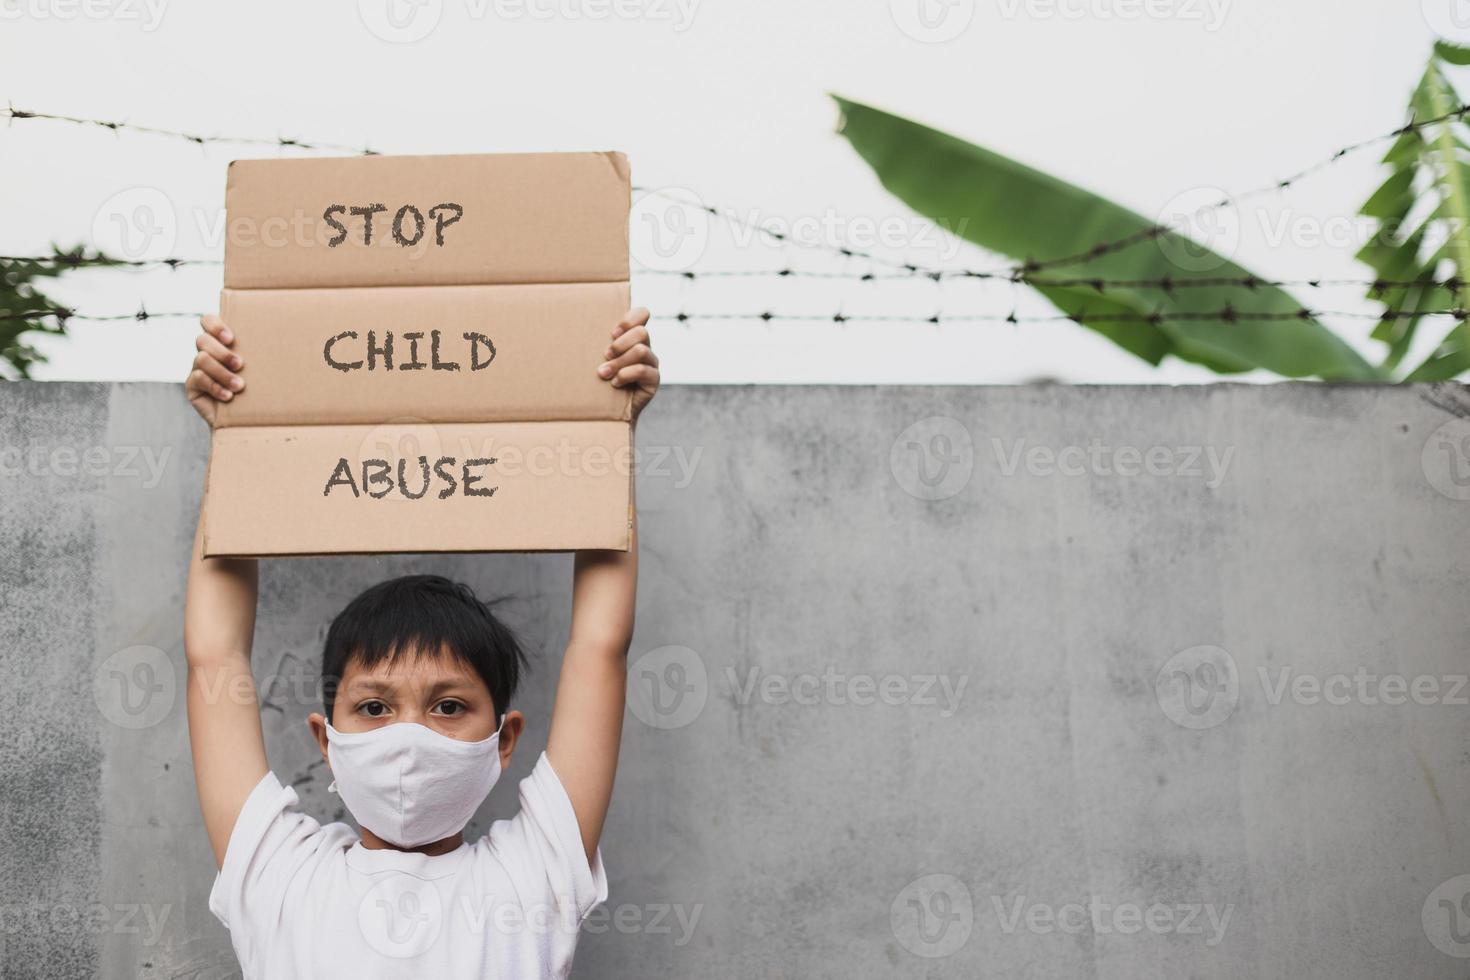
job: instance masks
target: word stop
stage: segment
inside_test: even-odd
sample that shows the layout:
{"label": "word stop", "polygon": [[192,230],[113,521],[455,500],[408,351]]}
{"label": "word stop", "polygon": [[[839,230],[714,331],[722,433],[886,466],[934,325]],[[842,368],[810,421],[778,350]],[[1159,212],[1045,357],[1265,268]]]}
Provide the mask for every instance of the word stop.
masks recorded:
{"label": "word stop", "polygon": [[[335,203],[324,210],[323,219],[337,234],[327,242],[329,247],[338,247],[348,238],[349,229],[338,217],[345,215],[363,218],[362,243],[371,246],[374,235],[374,215],[388,213],[388,207],[380,202],[356,206]],[[391,221],[391,232],[394,242],[402,247],[413,247],[424,237],[427,226],[424,214],[414,205],[406,204],[397,209]],[[444,229],[460,220],[464,209],[460,204],[442,203],[428,208],[428,218],[433,222],[435,246],[444,246]]]}

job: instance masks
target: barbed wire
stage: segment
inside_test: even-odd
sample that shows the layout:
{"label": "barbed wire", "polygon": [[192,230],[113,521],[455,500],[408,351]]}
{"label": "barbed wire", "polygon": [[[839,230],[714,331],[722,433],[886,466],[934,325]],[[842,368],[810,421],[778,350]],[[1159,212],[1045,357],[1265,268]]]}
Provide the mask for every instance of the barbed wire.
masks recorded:
{"label": "barbed wire", "polygon": [[[1303,307],[1296,310],[1272,311],[1246,311],[1228,306],[1214,310],[1142,313],[1090,312],[1083,310],[1070,314],[1032,315],[989,313],[948,314],[852,314],[838,311],[832,314],[783,313],[772,310],[733,312],[698,312],[682,311],[665,317],[680,323],[699,321],[729,321],[866,323],[899,322],[939,324],[945,322],[1044,323],[1144,323],[1158,325],[1171,322],[1275,322],[1308,321],[1323,317],[1345,318],[1386,322],[1409,317],[1452,317],[1460,321],[1470,320],[1470,311],[1463,309],[1411,310],[1388,310],[1378,314],[1355,311],[1324,311]],[[53,318],[61,322],[147,321],[160,319],[199,318],[208,314],[198,311],[180,312],[152,312],[141,306],[132,313],[101,314],[87,313],[65,307],[19,311],[0,310],[0,322],[28,321]]]}
{"label": "barbed wire", "polygon": [[965,270],[910,271],[903,273],[853,273],[812,271],[783,268],[774,270],[698,270],[678,271],[646,270],[644,274],[679,277],[690,280],[739,277],[812,278],[857,281],[916,281],[983,280],[1023,284],[1035,287],[1086,288],[1104,295],[1109,289],[1154,289],[1169,293],[1182,289],[1231,288],[1254,290],[1265,288],[1313,288],[1349,287],[1379,293],[1395,288],[1443,288],[1457,290],[1465,283],[1458,276],[1440,280],[1429,277],[1406,279],[1327,279],[1282,280],[1250,275],[1223,277],[1214,276],[1119,279],[1100,277],[1050,277]]}
{"label": "barbed wire", "polygon": [[[1218,211],[1243,201],[1289,189],[1305,179],[1360,151],[1445,122],[1464,121],[1470,110],[1468,102],[1445,114],[1411,122],[1388,132],[1341,147],[1329,156],[1288,176],[1238,194],[1227,194],[1219,200],[1196,209],[1196,216]],[[1029,260],[987,270],[965,270],[956,274],[977,278],[1015,278],[1038,272],[1081,264],[1175,232],[1169,225],[1156,224],[1121,238],[1097,243],[1085,250],[1053,259]],[[947,275],[951,272],[892,259],[859,249],[805,241],[737,214],[676,195],[660,192],[671,199],[767,235],[775,240],[805,247],[817,248],[849,258],[857,258],[891,267],[917,271],[932,275]]]}
{"label": "barbed wire", "polygon": [[89,256],[77,253],[63,253],[50,255],[0,255],[0,262],[25,263],[55,266],[64,266],[75,269],[93,267],[145,268],[160,267],[178,268],[188,266],[219,266],[223,264],[221,259],[191,259],[170,257],[154,259],[120,259],[103,255]]}
{"label": "barbed wire", "polygon": [[106,120],[18,109],[8,102],[0,117],[12,120],[45,120],[106,129],[116,133],[127,131],[182,140],[202,146],[210,144],[225,144],[270,146],[310,150],[349,152],[362,155],[378,155],[370,148],[323,142],[312,142],[286,137],[251,137],[201,134],[144,125],[118,120]]}
{"label": "barbed wire", "polygon": [[1277,322],[1308,321],[1323,317],[1336,317],[1387,322],[1406,317],[1447,316],[1462,321],[1470,320],[1470,311],[1459,309],[1424,311],[1392,310],[1377,314],[1352,311],[1327,311],[1302,308],[1295,311],[1241,311],[1228,306],[1218,310],[1141,313],[1090,313],[1084,309],[1072,314],[1033,315],[977,313],[973,314],[933,314],[927,317],[909,314],[785,314],[772,311],[725,313],[675,313],[668,318],[683,323],[697,320],[796,321],[844,323],[853,322],[898,322],[939,324],[948,322],[1041,323],[1143,323],[1157,325],[1172,322]]}
{"label": "barbed wire", "polygon": [[[659,195],[701,210],[717,218],[758,232],[778,242],[822,251],[849,259],[858,259],[899,271],[915,271],[921,274],[975,278],[1012,278],[1080,264],[1159,238],[1174,230],[1160,223],[1118,239],[1098,243],[1071,255],[1049,259],[1031,260],[986,270],[944,270],[888,258],[863,249],[809,241],[734,212],[671,193],[665,188],[633,187],[634,191]],[[278,138],[211,136],[130,123],[16,109],[8,104],[3,114],[11,120],[49,120],[108,129],[114,132],[125,130],[181,139],[200,145],[219,143],[273,146],[314,150],[337,150],[375,156],[376,151],[337,144]],[[1197,215],[1216,211],[1248,199],[1289,189],[1303,180],[1364,149],[1446,122],[1463,121],[1470,112],[1470,104],[1464,104],[1442,115],[1412,121],[1389,132],[1340,147],[1329,156],[1282,179],[1239,194],[1227,194],[1218,201],[1197,209]]]}
{"label": "barbed wire", "polygon": [[[1341,147],[1331,155],[1286,177],[1238,194],[1227,194],[1216,202],[1195,210],[1195,216],[1212,213],[1250,199],[1290,189],[1303,180],[1362,150],[1447,122],[1463,121],[1470,112],[1470,102],[1444,114],[1410,122],[1391,131]],[[1029,273],[1081,264],[1144,242],[1156,239],[1174,230],[1165,225],[1157,225],[1112,241],[1099,243],[1085,251],[1054,259],[1028,261],[1011,267]]]}
{"label": "barbed wire", "polygon": [[[1348,287],[1380,294],[1396,288],[1445,289],[1456,293],[1466,284],[1458,275],[1441,280],[1430,277],[1407,279],[1273,279],[1251,275],[1114,279],[1099,277],[1048,277],[967,270],[925,270],[911,265],[906,271],[888,273],[803,270],[790,267],[749,270],[667,270],[633,269],[633,274],[689,280],[731,278],[779,278],[854,281],[919,281],[978,280],[1017,283],[1035,287],[1086,288],[1103,295],[1110,289],[1155,289],[1167,294],[1180,290],[1208,288],[1238,288],[1251,291],[1267,288],[1312,288]],[[0,262],[32,263],[73,268],[98,267],[147,268],[154,267],[221,266],[221,260],[171,257],[141,260],[129,260],[65,253],[57,255],[0,255]]]}
{"label": "barbed wire", "polygon": [[101,322],[112,321],[143,321],[181,318],[196,319],[207,315],[200,312],[151,312],[141,305],[138,310],[132,313],[106,314],[95,314],[83,313],[70,308],[61,307],[23,311],[0,310],[0,322],[25,322],[50,318],[54,318],[62,323],[73,321]]}

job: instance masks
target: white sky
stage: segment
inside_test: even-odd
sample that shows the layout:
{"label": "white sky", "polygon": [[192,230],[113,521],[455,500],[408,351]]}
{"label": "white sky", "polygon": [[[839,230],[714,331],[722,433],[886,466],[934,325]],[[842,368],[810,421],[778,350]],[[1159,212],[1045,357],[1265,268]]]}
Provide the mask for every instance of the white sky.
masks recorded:
{"label": "white sky", "polygon": [[[0,95],[19,108],[229,135],[282,135],[411,153],[624,149],[640,186],[672,188],[759,221],[804,221],[827,239],[930,265],[992,267],[1003,262],[929,231],[886,191],[835,130],[831,91],[932,124],[1102,193],[1150,217],[1211,187],[1244,192],[1323,158],[1339,146],[1395,128],[1429,51],[1432,24],[1470,39],[1468,0],[724,0],[254,0],[0,0]],[[1049,377],[1078,382],[1195,382],[1214,376],[1176,361],[1156,370],[1076,325],[681,324],[655,320],[655,340],[668,382],[994,383]],[[0,255],[88,241],[119,251],[117,215],[164,230],[147,242],[148,254],[217,257],[226,161],[275,151],[197,145],[30,120],[0,130]],[[1352,216],[1379,174],[1372,151],[1324,171],[1285,195],[1262,198],[1221,227],[1239,230],[1235,258],[1264,276],[1367,278],[1352,258],[1369,230]],[[789,312],[1009,312],[1017,295],[1008,284],[745,279],[688,283],[634,273],[634,300],[660,314],[774,309]],[[74,324],[71,339],[45,343],[47,379],[181,379],[188,369],[194,322]],[[52,294],[86,313],[212,309],[217,301],[218,267],[187,270],[93,271],[69,275]],[[864,270],[814,251],[774,246],[713,223],[705,246],[679,253],[698,269]],[[1371,310],[1354,289],[1312,298],[1318,307]],[[920,41],[919,3],[952,39]],[[390,44],[390,12],[424,39]],[[1335,324],[1365,352],[1366,323]],[[903,229],[897,247],[871,241],[874,228]],[[658,260],[635,240],[635,259]]]}

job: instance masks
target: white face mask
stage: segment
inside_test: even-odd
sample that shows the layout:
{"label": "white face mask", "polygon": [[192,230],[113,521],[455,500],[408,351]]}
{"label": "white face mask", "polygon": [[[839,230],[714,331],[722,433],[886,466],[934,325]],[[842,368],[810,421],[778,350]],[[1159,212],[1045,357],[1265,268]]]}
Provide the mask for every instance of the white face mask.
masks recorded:
{"label": "white face mask", "polygon": [[366,732],[342,733],[327,723],[328,757],[334,779],[328,790],[338,794],[359,825],[398,847],[413,848],[449,837],[463,829],[500,777],[499,730],[487,739],[473,743],[450,738],[418,723],[396,722]]}

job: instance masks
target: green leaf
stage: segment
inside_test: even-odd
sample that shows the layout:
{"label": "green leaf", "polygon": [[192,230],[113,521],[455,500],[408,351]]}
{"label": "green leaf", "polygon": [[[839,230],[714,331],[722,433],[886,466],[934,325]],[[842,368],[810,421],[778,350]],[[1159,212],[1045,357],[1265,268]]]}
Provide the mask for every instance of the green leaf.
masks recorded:
{"label": "green leaf", "polygon": [[[1135,301],[1132,295],[1121,291],[1113,291],[1103,294],[1089,288],[1062,287],[1037,285],[1033,287],[1061,311],[1075,317],[1084,325],[1094,330],[1153,365],[1158,365],[1167,354],[1204,366],[1218,373],[1239,373],[1251,370],[1253,366],[1194,343],[1177,331],[1175,323],[1152,323],[1153,315],[1159,311]],[[1118,320],[1119,316],[1132,316],[1134,320]]]}
{"label": "green leaf", "polygon": [[1436,111],[1433,100],[1430,94],[1430,86],[1435,80],[1443,78],[1435,62],[1431,61],[1427,67],[1424,75],[1411,96],[1410,107],[1414,121],[1439,117],[1440,113]]}
{"label": "green leaf", "polygon": [[1406,278],[1399,273],[1418,265],[1418,252],[1422,247],[1423,227],[1404,239],[1398,239],[1392,229],[1383,228],[1374,234],[1357,254],[1355,258],[1371,267],[1380,278]]}
{"label": "green leaf", "polygon": [[[1160,327],[1145,321],[1154,311],[1128,302],[1126,296],[1103,295],[1088,289],[1048,286],[1035,288],[1063,313],[1080,316],[1082,323],[1150,364],[1158,365],[1166,355],[1174,352],[1174,343]],[[1132,315],[1139,317],[1137,322],[1112,319],[1089,319],[1089,315],[1110,317]]]}
{"label": "green leaf", "polygon": [[1470,369],[1470,345],[1465,342],[1465,324],[1457,321],[1434,352],[1405,378],[1405,382],[1427,382],[1449,380]]}
{"label": "green leaf", "polygon": [[1434,50],[1436,56],[1447,63],[1458,66],[1470,65],[1470,48],[1460,46],[1444,40],[1440,40],[1435,43]]}
{"label": "green leaf", "polygon": [[1411,129],[1401,134],[1387,153],[1381,162],[1388,165],[1396,167],[1416,160],[1423,148],[1423,141],[1417,130]]}
{"label": "green leaf", "polygon": [[[1380,298],[1386,310],[1410,311],[1407,315],[1380,321],[1372,332],[1373,338],[1388,344],[1389,348],[1381,367],[1390,372],[1397,368],[1408,351],[1414,339],[1425,312],[1438,309],[1454,308],[1459,301],[1451,291],[1440,285],[1415,285],[1391,288]],[[1430,263],[1414,277],[1432,281],[1438,263]]]}
{"label": "green leaf", "polygon": [[[64,260],[96,262],[112,266],[119,262],[96,253],[87,253],[80,247],[65,251],[53,244],[52,250],[58,261],[0,260],[0,314],[9,315],[25,312],[64,309],[40,291],[35,280],[55,278],[77,267]],[[66,334],[65,324],[53,318],[37,317],[23,320],[0,320],[0,378],[8,376],[28,378],[33,367],[45,361],[45,357],[24,338],[40,333],[62,336]]]}
{"label": "green leaf", "polygon": [[[840,130],[888,189],[916,211],[961,234],[971,242],[1020,262],[1089,254],[1095,245],[1133,238],[1139,242],[1038,274],[1037,278],[1097,277],[1132,280],[1247,277],[1247,271],[1207,248],[1088,191],[953,136],[839,97],[843,120]],[[1383,380],[1383,375],[1322,324],[1310,318],[1261,322],[1210,320],[1160,323],[1157,333],[1169,342],[1168,353],[1190,360],[1229,365],[1231,369],[1262,368],[1287,377],[1319,377],[1331,380]],[[1292,315],[1299,313],[1302,305],[1283,290],[1267,286],[1250,289],[1213,286],[1169,291],[1152,287],[1108,290],[1108,298],[1122,306],[1151,313],[1208,313],[1225,310]],[[1087,290],[1064,289],[1047,296],[1068,313],[1082,313]],[[1114,340],[1145,359],[1141,349],[1156,351],[1158,341],[1142,330]]]}
{"label": "green leaf", "polygon": [[[1447,219],[1448,239],[1443,250],[1451,255],[1458,278],[1470,274],[1470,176],[1460,162],[1453,127],[1447,123],[1437,127],[1437,139],[1433,142],[1438,152],[1438,167],[1434,168],[1442,211]],[[1451,331],[1434,356],[1409,376],[1416,377],[1425,373],[1452,369],[1457,373],[1464,358],[1470,354],[1470,322],[1459,322]],[[1436,115],[1445,116],[1459,105],[1459,96],[1447,79],[1432,64],[1426,75],[1426,91],[1432,110]],[[1470,307],[1470,289],[1460,288],[1461,301],[1455,307]]]}
{"label": "green leaf", "polygon": [[1414,201],[1412,185],[1415,172],[1414,168],[1410,167],[1395,171],[1362,206],[1360,213],[1366,216],[1383,219],[1400,218],[1408,212]]}
{"label": "green leaf", "polygon": [[[1470,306],[1470,294],[1438,284],[1433,280],[1470,276],[1470,166],[1470,149],[1464,137],[1462,121],[1456,116],[1462,101],[1442,69],[1442,64],[1470,65],[1470,49],[1441,41],[1410,99],[1411,117],[1416,120],[1440,120],[1402,133],[1384,158],[1392,172],[1363,206],[1362,213],[1379,219],[1380,227],[1357,255],[1373,269],[1379,279],[1410,283],[1377,291],[1370,287],[1366,295],[1389,311],[1402,311],[1402,315],[1378,322],[1371,336],[1389,346],[1379,369],[1390,374],[1404,361],[1427,312]],[[1441,380],[1465,370],[1470,325],[1457,323],[1429,359],[1409,374],[1405,380]],[[1446,241],[1427,258],[1422,255],[1426,242],[1444,236]]]}

